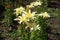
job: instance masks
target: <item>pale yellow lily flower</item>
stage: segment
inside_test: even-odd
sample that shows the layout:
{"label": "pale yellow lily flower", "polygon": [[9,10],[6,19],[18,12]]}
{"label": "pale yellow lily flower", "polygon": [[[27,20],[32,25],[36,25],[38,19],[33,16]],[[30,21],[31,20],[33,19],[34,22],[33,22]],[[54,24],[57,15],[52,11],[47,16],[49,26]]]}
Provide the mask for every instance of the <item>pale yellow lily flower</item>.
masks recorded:
{"label": "pale yellow lily flower", "polygon": [[31,10],[28,10],[28,12],[26,12],[26,17],[29,19],[34,18],[36,12],[31,12]]}
{"label": "pale yellow lily flower", "polygon": [[22,13],[25,9],[22,7],[21,7],[14,9],[15,11],[16,16],[17,16]]}
{"label": "pale yellow lily flower", "polygon": [[22,22],[26,22],[27,20],[26,16],[24,15],[26,14],[22,14],[22,16],[20,16],[17,18],[13,20],[18,20],[18,21],[21,25]]}
{"label": "pale yellow lily flower", "polygon": [[39,24],[35,26],[34,29],[35,30],[40,30]]}
{"label": "pale yellow lily flower", "polygon": [[28,27],[32,30],[36,30],[34,31],[39,30],[40,30],[39,23],[37,26],[36,23],[25,23],[28,25],[25,27]]}
{"label": "pale yellow lily flower", "polygon": [[19,22],[20,21],[19,23],[24,22],[28,21],[27,20],[26,15],[24,13],[20,18]]}
{"label": "pale yellow lily flower", "polygon": [[29,8],[34,8],[34,6],[42,5],[41,4],[41,2],[39,1],[37,1],[35,2],[29,3],[31,4],[26,6]]}
{"label": "pale yellow lily flower", "polygon": [[33,2],[34,6],[42,5],[41,4],[41,2],[39,1],[35,1],[37,2]]}
{"label": "pale yellow lily flower", "polygon": [[42,17],[46,18],[51,16],[46,12],[39,14],[39,16],[44,16]]}
{"label": "pale yellow lily flower", "polygon": [[32,3],[29,5],[26,6],[29,8],[34,8],[33,4]]}

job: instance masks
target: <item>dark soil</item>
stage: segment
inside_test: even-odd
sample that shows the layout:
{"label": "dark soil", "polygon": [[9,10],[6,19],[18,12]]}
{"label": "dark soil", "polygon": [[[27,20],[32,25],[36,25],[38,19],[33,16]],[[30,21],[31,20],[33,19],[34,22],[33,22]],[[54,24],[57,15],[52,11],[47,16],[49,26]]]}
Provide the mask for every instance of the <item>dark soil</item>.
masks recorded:
{"label": "dark soil", "polygon": [[48,40],[60,40],[60,24],[59,26],[60,22],[59,19],[55,18],[51,18],[50,20],[49,18],[49,24],[47,25],[49,25],[47,29],[48,36]]}

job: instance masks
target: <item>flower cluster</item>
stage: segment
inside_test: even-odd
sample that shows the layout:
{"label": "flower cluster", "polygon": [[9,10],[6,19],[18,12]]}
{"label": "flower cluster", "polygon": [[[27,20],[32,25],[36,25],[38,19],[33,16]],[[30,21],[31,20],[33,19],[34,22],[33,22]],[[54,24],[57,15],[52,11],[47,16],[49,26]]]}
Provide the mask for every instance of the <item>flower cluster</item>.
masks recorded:
{"label": "flower cluster", "polygon": [[20,15],[15,19],[13,20],[18,20],[20,24],[23,23],[25,23],[33,19],[35,15],[36,12],[31,12],[31,10],[27,10],[29,11],[27,12],[22,13],[21,17]]}
{"label": "flower cluster", "polygon": [[31,4],[26,6],[29,8],[34,8],[36,6],[40,6],[41,4],[41,2],[39,1],[34,2],[30,3]]}
{"label": "flower cluster", "polygon": [[39,14],[35,14],[39,16],[40,16],[44,18],[47,18],[51,16],[46,12],[43,12]]}
{"label": "flower cluster", "polygon": [[25,9],[22,7],[21,7],[14,9],[15,11],[16,16],[17,16],[22,13]]}
{"label": "flower cluster", "polygon": [[[28,7],[25,8],[21,6],[21,7],[14,9],[15,11],[16,17],[18,17],[13,20],[17,20],[19,24],[27,24],[25,25],[27,29],[28,26],[31,30],[38,30],[36,29],[40,30],[39,24],[38,26],[35,22],[36,17],[37,19],[36,15],[37,15],[36,13],[38,12],[32,12],[30,8],[34,8],[33,7],[41,5],[41,2],[40,1],[36,1],[36,2],[29,3],[31,4],[26,6]],[[50,17],[47,12],[43,12],[45,13],[37,14],[39,15],[37,16],[49,17]]]}

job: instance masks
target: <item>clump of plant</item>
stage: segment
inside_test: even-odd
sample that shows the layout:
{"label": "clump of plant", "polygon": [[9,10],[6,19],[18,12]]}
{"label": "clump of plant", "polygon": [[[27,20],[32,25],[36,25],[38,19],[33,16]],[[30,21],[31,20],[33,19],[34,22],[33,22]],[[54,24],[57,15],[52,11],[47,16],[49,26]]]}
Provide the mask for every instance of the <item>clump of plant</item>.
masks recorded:
{"label": "clump of plant", "polygon": [[40,7],[42,3],[43,2],[40,2],[39,0],[31,3],[29,4],[31,5],[26,5],[26,7],[19,6],[21,7],[14,9],[15,12],[13,13],[17,16],[15,17],[17,18],[13,19],[19,23],[18,28],[18,30],[16,32],[15,38],[17,38],[17,40],[46,40],[47,37],[46,36],[47,33],[46,32],[47,21],[46,20],[51,16],[46,12],[42,12],[38,14],[38,12],[34,10],[31,9],[34,9],[39,6]]}

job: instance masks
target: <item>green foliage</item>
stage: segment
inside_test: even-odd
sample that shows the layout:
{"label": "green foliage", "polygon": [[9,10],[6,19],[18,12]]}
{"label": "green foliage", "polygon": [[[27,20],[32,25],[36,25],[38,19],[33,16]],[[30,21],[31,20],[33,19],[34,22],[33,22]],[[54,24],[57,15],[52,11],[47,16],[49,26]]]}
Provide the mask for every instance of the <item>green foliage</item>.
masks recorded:
{"label": "green foliage", "polygon": [[5,16],[5,17],[3,21],[3,23],[4,23],[9,26],[13,23],[14,13],[13,15],[13,10],[11,9],[6,9]]}
{"label": "green foliage", "polygon": [[47,32],[46,31],[47,25],[48,21],[47,23],[47,18],[39,17],[38,16],[37,22],[40,26],[41,27],[40,32],[40,39],[43,40],[47,40]]}

